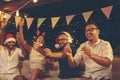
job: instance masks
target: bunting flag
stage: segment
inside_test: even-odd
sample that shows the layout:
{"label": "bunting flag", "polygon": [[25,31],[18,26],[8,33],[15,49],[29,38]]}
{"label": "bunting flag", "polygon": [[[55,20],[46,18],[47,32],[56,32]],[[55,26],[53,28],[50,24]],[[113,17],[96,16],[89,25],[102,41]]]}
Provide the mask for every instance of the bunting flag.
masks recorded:
{"label": "bunting flag", "polygon": [[66,16],[66,20],[68,26],[69,24],[75,15],[68,15],[70,16]]}
{"label": "bunting flag", "polygon": [[38,18],[37,28],[39,28],[43,22],[44,22],[46,18]]}
{"label": "bunting flag", "polygon": [[92,14],[93,12],[94,11],[90,11],[82,13],[83,16],[85,21],[87,22]]}
{"label": "bunting flag", "polygon": [[21,17],[17,16],[15,16],[15,21],[16,27],[18,30],[18,25],[21,19]]}
{"label": "bunting flag", "polygon": [[60,18],[61,17],[53,17],[55,18],[51,18],[52,24],[52,28],[53,30],[55,26]]}
{"label": "bunting flag", "polygon": [[8,21],[10,19],[11,15],[6,13],[6,20]]}
{"label": "bunting flag", "polygon": [[109,6],[107,7],[101,8],[102,11],[107,18],[108,19],[109,19],[113,6]]}
{"label": "bunting flag", "polygon": [[3,21],[4,17],[4,14],[1,13],[0,16],[0,21]]}
{"label": "bunting flag", "polygon": [[[112,6],[108,6],[103,8],[101,8],[101,10],[103,13],[107,18],[108,19],[109,19],[113,6],[112,4]],[[82,12],[83,17],[86,22],[88,21],[93,12],[94,11],[88,11],[83,13]],[[4,18],[7,20],[5,21],[8,21],[10,17],[10,15],[9,14],[2,12],[4,13],[0,13],[0,21],[4,20]],[[55,25],[56,25],[60,18],[61,17],[55,17],[51,18],[51,23],[52,21],[51,25],[52,23],[52,29],[54,29]],[[37,24],[37,28],[39,28],[46,19],[47,18],[38,18]],[[68,26],[73,18],[74,18],[75,14],[74,15],[70,15],[66,16],[66,22]],[[35,18],[26,18],[26,21],[28,29],[29,29],[34,19]],[[18,28],[18,25],[21,19],[21,17],[17,16],[15,16],[15,20],[16,28]],[[6,17],[7,15],[6,19],[5,17],[5,14],[7,14]]]}
{"label": "bunting flag", "polygon": [[28,29],[29,29],[34,19],[35,18],[26,18],[26,21]]}
{"label": "bunting flag", "polygon": [[6,18],[5,22],[5,25],[7,25],[7,23],[11,16],[11,15],[7,13],[4,15],[6,15],[5,20]]}

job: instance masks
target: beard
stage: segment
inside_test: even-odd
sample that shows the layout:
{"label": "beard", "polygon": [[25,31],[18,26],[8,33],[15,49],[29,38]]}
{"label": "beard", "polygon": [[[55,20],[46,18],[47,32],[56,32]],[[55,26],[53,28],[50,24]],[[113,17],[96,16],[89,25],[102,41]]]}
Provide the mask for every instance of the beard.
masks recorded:
{"label": "beard", "polygon": [[11,50],[16,46],[14,45],[6,45],[7,48]]}

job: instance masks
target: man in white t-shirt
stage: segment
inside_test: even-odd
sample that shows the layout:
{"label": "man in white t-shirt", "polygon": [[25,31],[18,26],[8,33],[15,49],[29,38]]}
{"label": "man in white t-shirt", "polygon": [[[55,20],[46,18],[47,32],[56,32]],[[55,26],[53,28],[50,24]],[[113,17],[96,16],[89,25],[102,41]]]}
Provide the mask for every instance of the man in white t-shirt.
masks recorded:
{"label": "man in white t-shirt", "polygon": [[111,71],[112,67],[113,53],[112,48],[109,42],[101,39],[99,37],[100,30],[99,29],[95,23],[91,23],[87,25],[86,24],[85,30],[85,34],[88,40],[88,41],[85,42],[81,44],[79,48],[78,48],[76,53],[74,57],[69,53],[66,53],[66,54],[68,58],[69,64],[73,67],[77,66],[78,65],[83,61],[85,66],[85,70],[82,76],[83,76],[85,80],[91,80],[89,79],[96,80],[111,80]]}
{"label": "man in white t-shirt", "polygon": [[5,38],[6,38],[4,44],[5,45],[1,45],[0,50],[0,80],[13,80],[14,77],[20,75],[18,68],[19,61],[19,57],[24,57],[25,55],[25,53],[20,50],[22,49],[15,47],[16,41],[16,40],[13,34],[9,33],[10,34],[7,34]]}

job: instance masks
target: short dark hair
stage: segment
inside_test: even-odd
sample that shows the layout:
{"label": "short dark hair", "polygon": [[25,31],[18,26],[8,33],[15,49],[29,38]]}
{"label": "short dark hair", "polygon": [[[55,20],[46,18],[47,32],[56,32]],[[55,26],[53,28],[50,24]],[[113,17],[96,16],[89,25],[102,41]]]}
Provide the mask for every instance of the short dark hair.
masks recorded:
{"label": "short dark hair", "polygon": [[90,22],[86,23],[85,28],[87,25],[94,24],[99,30],[99,27],[96,22],[92,21],[94,22]]}

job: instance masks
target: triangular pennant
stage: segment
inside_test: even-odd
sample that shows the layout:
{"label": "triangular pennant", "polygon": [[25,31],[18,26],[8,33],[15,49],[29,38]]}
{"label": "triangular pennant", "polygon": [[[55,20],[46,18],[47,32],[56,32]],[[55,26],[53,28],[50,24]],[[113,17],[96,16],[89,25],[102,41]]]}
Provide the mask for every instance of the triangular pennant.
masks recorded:
{"label": "triangular pennant", "polygon": [[54,28],[60,18],[61,17],[53,17],[55,18],[51,18],[52,24],[52,30]]}
{"label": "triangular pennant", "polygon": [[7,23],[9,20],[11,16],[11,15],[7,13],[5,14],[6,16],[5,25],[7,25]]}
{"label": "triangular pennant", "polygon": [[16,28],[18,28],[18,25],[21,19],[21,17],[17,16],[15,16],[15,20]]}
{"label": "triangular pennant", "polygon": [[7,24],[7,23],[11,16],[7,13],[2,14],[4,13],[0,13],[0,21],[3,21],[4,23],[4,28]]}
{"label": "triangular pennant", "polygon": [[4,17],[4,14],[1,13],[0,16],[0,21],[3,21]]}
{"label": "triangular pennant", "polygon": [[38,18],[37,28],[40,28],[38,27],[42,25],[41,24],[45,21],[46,18]]}
{"label": "triangular pennant", "polygon": [[107,18],[108,20],[111,13],[113,6],[107,6],[109,7],[101,8],[101,9],[104,14]]}
{"label": "triangular pennant", "polygon": [[33,21],[33,18],[26,18],[26,21],[28,29],[29,29]]}
{"label": "triangular pennant", "polygon": [[68,15],[70,16],[66,16],[66,20],[68,26],[69,24],[75,15]]}
{"label": "triangular pennant", "polygon": [[83,16],[86,22],[87,22],[91,15],[92,15],[93,11],[90,11],[82,13]]}

